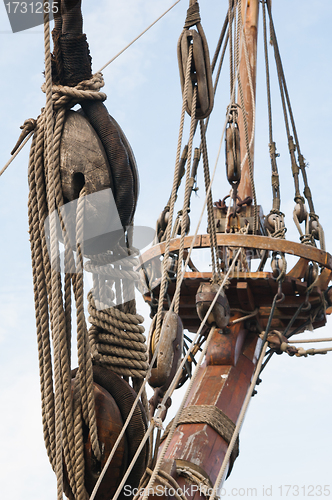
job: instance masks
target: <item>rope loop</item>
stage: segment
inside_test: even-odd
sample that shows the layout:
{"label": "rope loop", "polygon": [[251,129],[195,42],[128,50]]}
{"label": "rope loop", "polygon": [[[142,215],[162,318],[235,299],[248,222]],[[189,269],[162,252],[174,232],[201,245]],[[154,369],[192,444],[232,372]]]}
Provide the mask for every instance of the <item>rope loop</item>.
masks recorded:
{"label": "rope loop", "polygon": [[[54,111],[58,111],[62,107],[70,108],[71,107],[83,100],[98,100],[102,102],[107,99],[107,95],[99,90],[105,85],[102,73],[96,73],[91,79],[82,81],[73,87],[62,85],[52,85],[52,98]],[[41,88],[43,92],[47,91],[44,83]]]}

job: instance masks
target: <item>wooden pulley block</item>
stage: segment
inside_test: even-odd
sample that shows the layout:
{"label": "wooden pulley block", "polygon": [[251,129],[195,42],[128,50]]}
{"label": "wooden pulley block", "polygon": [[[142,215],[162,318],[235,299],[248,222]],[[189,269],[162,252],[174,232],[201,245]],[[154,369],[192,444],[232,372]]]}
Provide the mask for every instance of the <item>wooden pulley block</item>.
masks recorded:
{"label": "wooden pulley block", "polygon": [[239,183],[241,178],[241,164],[240,141],[240,135],[238,126],[234,123],[230,123],[226,130],[225,138],[226,160],[226,169],[228,181],[230,184]]}
{"label": "wooden pulley block", "polygon": [[[183,348],[183,326],[179,315],[172,311],[163,312],[163,317],[160,335],[159,347],[157,357],[148,382],[151,387],[162,387],[165,391],[171,382],[179,366]],[[150,362],[157,346],[155,335],[156,322],[157,316],[156,314],[151,326],[149,339],[149,345],[148,347]]]}
{"label": "wooden pulley block", "polygon": [[[230,307],[226,295],[222,289],[208,317],[206,322],[209,326],[216,325],[217,328],[223,328],[228,325],[230,318]],[[196,307],[197,313],[201,321],[203,320],[220,287],[218,284],[213,284],[202,282],[199,287],[196,296]]]}
{"label": "wooden pulley block", "polygon": [[66,214],[65,224],[72,248],[76,250],[76,214],[77,200],[83,187],[85,187],[86,195],[84,209],[84,241],[83,250],[85,255],[100,253],[113,249],[124,235],[116,204],[113,194],[114,189],[112,173],[104,147],[96,132],[85,116],[80,112],[71,111],[67,112],[60,145],[60,169],[62,189],[65,205],[62,209]]}
{"label": "wooden pulley block", "polygon": [[[102,457],[101,462],[97,461],[93,454],[90,437],[83,429],[84,442],[85,468],[85,486],[90,496],[93,489],[112,449],[123,427],[123,420],[119,408],[114,399],[109,392],[96,383],[94,383],[94,391],[96,418],[99,442],[102,452]],[[124,435],[120,442],[116,452],[98,490],[95,500],[109,500],[114,494],[119,485],[127,467],[128,449],[127,437]],[[72,385],[76,382],[73,378]]]}
{"label": "wooden pulley block", "polygon": [[186,107],[187,113],[191,116],[193,96],[195,86],[197,86],[197,97],[196,118],[201,119],[206,118],[211,112],[213,107],[214,99],[212,77],[208,47],[202,27],[200,26],[199,32],[193,29],[184,31],[179,39],[178,48],[178,56],[180,77],[182,92],[184,91],[186,70],[190,45],[193,45],[193,57],[191,69],[191,85],[189,84]]}
{"label": "wooden pulley block", "polygon": [[113,184],[112,177],[107,157],[103,146],[97,134],[86,118],[80,113],[71,110],[67,112],[61,140],[60,153],[60,166],[62,189],[65,202],[75,201],[84,185],[88,194],[94,193],[107,188],[113,188]]}
{"label": "wooden pulley block", "polygon": [[310,219],[309,226],[309,230],[310,232],[316,240],[319,240],[320,235],[319,224],[318,220],[312,219]]}
{"label": "wooden pulley block", "polygon": [[293,213],[294,215],[298,219],[299,223],[302,223],[307,217],[307,210],[304,204],[305,203],[296,203]]}

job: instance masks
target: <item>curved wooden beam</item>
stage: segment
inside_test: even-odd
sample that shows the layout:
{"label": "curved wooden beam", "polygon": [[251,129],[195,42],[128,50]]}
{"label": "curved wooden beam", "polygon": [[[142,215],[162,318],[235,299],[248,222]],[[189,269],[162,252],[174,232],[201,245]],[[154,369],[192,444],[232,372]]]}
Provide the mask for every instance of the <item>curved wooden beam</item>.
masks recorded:
{"label": "curved wooden beam", "polygon": [[[276,239],[263,236],[235,234],[219,234],[217,236],[217,242],[219,247],[240,247],[248,249],[255,249],[282,252],[291,255],[295,255],[303,258],[309,261],[313,261],[331,270],[332,270],[332,258],[330,254],[315,247],[282,239]],[[156,245],[141,255],[140,260],[141,265],[146,263],[154,258],[164,254],[165,250],[165,243],[161,243]],[[210,246],[210,239],[209,235],[198,235],[195,239],[193,248],[206,248]],[[170,240],[170,252],[178,251],[180,246],[180,238]],[[190,236],[185,238],[184,247],[186,249],[190,248],[194,237]]]}

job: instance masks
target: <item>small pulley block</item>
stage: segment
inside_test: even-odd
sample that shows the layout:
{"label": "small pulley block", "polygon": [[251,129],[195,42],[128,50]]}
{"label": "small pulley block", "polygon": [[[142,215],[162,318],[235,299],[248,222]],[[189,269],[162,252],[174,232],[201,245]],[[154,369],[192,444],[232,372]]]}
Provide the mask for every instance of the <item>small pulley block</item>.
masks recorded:
{"label": "small pulley block", "polygon": [[226,129],[225,139],[226,159],[226,169],[228,182],[232,185],[236,185],[240,182],[241,178],[241,164],[240,141],[240,136],[239,129],[236,122],[231,122]]}
{"label": "small pulley block", "polygon": [[[221,290],[215,303],[207,319],[207,324],[210,326],[215,325],[219,328],[223,328],[228,325],[230,318],[230,307],[225,292]],[[203,320],[215,297],[219,290],[220,285],[207,283],[202,282],[199,287],[196,296],[196,307],[197,313],[201,321]]]}
{"label": "small pulley block", "polygon": [[[172,311],[162,312],[163,318],[161,329],[159,345],[157,357],[148,382],[151,387],[162,387],[165,391],[168,388],[179,366],[183,348],[183,326],[179,315]],[[158,340],[156,336],[156,322],[157,316],[156,314],[151,325],[148,347],[150,362],[158,344]]]}
{"label": "small pulley block", "polygon": [[189,30],[184,30],[181,35],[178,44],[178,57],[180,77],[182,91],[184,93],[186,69],[191,44],[193,48],[193,57],[191,67],[191,82],[188,89],[186,108],[187,113],[191,116],[194,90],[197,86],[197,104],[195,117],[198,119],[205,119],[211,112],[213,107],[214,99],[212,77],[208,47],[203,29],[199,23],[197,31],[193,29]]}

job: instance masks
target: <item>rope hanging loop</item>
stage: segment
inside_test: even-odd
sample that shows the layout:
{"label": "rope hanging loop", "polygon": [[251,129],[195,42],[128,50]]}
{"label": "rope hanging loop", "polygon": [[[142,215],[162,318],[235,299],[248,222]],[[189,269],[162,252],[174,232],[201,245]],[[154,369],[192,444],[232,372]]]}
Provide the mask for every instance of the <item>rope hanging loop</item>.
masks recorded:
{"label": "rope hanging loop", "polygon": [[[197,87],[197,102],[195,115],[196,119],[203,119],[210,115],[213,108],[214,101],[214,97],[211,66],[208,45],[200,20],[198,1],[193,1],[187,12],[187,16],[186,21],[178,42],[178,59],[180,78],[182,93],[184,92],[186,68],[189,54],[190,45],[193,45],[193,57],[191,69],[191,84],[188,90],[186,108],[187,113],[191,116],[193,97],[195,89]],[[198,29],[188,29],[194,25]]]}

